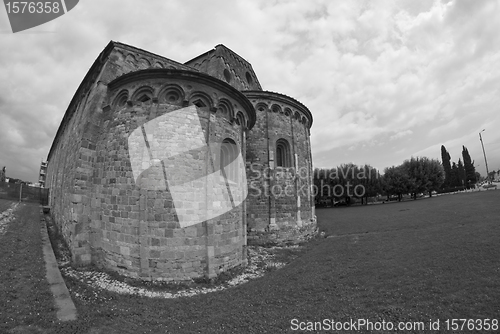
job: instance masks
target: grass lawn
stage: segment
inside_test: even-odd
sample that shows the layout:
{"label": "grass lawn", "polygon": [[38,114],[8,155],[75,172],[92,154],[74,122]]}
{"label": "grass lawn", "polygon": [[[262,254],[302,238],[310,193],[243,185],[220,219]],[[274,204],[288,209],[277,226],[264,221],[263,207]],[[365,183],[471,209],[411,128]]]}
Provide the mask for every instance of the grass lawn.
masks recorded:
{"label": "grass lawn", "polygon": [[4,199],[0,199],[0,213],[1,213],[9,208],[14,203],[16,203],[13,201]]}
{"label": "grass lawn", "polygon": [[500,199],[500,191],[489,191],[442,196],[414,201],[359,207],[318,210],[317,215],[322,229],[331,236],[326,243],[322,243],[313,251],[324,254],[323,264],[328,257],[337,268],[332,270],[337,284],[362,311],[364,316],[374,317],[379,316],[389,320],[413,320],[466,318],[471,319],[500,319]]}
{"label": "grass lawn", "polygon": [[164,300],[125,296],[89,288],[81,282],[66,279],[79,313],[79,320],[64,324],[52,324],[40,317],[34,322],[52,333],[282,333],[290,332],[291,320],[308,321],[366,319],[373,321],[418,321],[441,320],[439,332],[448,333],[442,321],[453,318],[500,319],[500,191],[480,192],[442,196],[406,202],[343,208],[330,208],[317,210],[320,229],[329,237],[311,241],[297,258],[284,268],[272,271],[263,277],[237,287],[219,292],[187,298]]}
{"label": "grass lawn", "polygon": [[[22,326],[32,326],[46,328],[53,326],[56,319],[53,304],[53,300],[45,274],[45,263],[43,258],[40,229],[39,205],[22,203],[14,212],[15,220],[9,222],[4,235],[0,235],[0,333],[4,333],[8,330]],[[0,207],[6,209],[14,202],[1,200]]]}

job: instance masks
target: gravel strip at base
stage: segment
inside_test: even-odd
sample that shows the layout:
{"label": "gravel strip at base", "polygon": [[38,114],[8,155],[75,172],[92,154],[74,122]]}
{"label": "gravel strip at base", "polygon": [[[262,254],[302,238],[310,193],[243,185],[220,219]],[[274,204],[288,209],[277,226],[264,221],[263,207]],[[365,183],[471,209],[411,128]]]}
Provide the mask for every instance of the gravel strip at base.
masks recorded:
{"label": "gravel strip at base", "polygon": [[8,209],[0,213],[0,235],[4,235],[6,231],[9,223],[13,220],[14,220],[14,216],[13,214],[19,203],[13,203]]}
{"label": "gravel strip at base", "polygon": [[[88,270],[77,270],[67,265],[67,262],[62,263],[61,273],[66,276],[76,279],[94,288],[115,292],[121,294],[125,294],[141,296],[153,298],[164,298],[169,299],[183,297],[187,297],[219,291],[245,283],[253,279],[261,277],[271,268],[278,269],[286,265],[286,263],[274,261],[273,250],[288,248],[301,248],[297,245],[281,247],[279,246],[269,247],[252,246],[248,247],[248,255],[249,264],[242,273],[224,283],[211,287],[195,287],[173,292],[165,291],[154,291],[141,287],[135,287],[123,282],[115,280],[111,276],[104,272]],[[78,298],[78,293],[75,294]]]}

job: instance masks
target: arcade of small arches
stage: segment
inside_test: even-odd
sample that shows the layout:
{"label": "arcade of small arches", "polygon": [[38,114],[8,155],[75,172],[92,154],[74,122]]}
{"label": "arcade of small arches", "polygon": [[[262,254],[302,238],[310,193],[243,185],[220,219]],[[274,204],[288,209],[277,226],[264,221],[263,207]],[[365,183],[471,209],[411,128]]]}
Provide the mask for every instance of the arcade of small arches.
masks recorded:
{"label": "arcade of small arches", "polygon": [[136,54],[132,53],[124,53],[117,51],[117,55],[119,55],[119,57],[124,59],[126,63],[133,65],[138,65],[140,69],[158,68],[173,69],[178,68],[170,64],[164,63],[157,60],[147,58],[141,55]]}
{"label": "arcade of small arches", "polygon": [[[163,62],[145,57],[145,56],[128,52],[130,53],[124,53],[117,51],[117,54],[127,63],[133,65],[138,65],[140,69],[149,69],[153,68],[174,69],[182,68],[184,66],[175,66],[167,62]],[[223,75],[224,79],[227,83],[231,83],[237,74],[229,68],[224,68]],[[255,81],[250,72],[246,70],[245,75],[245,79],[248,84],[252,85]],[[202,64],[197,63],[192,67],[197,68]],[[239,60],[242,64],[244,63],[240,60]]]}
{"label": "arcade of small arches", "polygon": [[168,84],[160,88],[157,95],[153,86],[145,85],[135,89],[131,94],[128,89],[121,89],[113,99],[112,105],[116,108],[124,108],[126,105],[131,106],[135,103],[165,103],[175,105],[184,106],[195,105],[200,108],[209,108],[212,112],[216,112],[221,114],[223,118],[244,128],[248,128],[248,118],[240,111],[235,111],[230,101],[225,98],[220,98],[215,104],[209,95],[201,91],[194,91],[187,97],[182,87],[175,84]]}
{"label": "arcade of small arches", "polygon": [[269,108],[269,105],[263,102],[259,102],[256,106],[256,110],[261,111],[261,112],[266,111],[275,113],[283,115],[287,117],[293,117],[293,119],[303,124],[307,127],[311,126],[309,121],[308,121],[307,117],[298,111],[293,112],[289,107],[282,108],[281,106],[277,104],[272,104]]}

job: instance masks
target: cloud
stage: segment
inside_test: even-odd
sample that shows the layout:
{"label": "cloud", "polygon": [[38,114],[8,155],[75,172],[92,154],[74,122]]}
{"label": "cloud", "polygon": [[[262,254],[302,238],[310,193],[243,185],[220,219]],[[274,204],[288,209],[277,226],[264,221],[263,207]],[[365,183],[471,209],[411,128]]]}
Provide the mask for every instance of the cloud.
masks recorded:
{"label": "cloud", "polygon": [[410,135],[414,132],[410,130],[405,130],[403,131],[397,132],[397,133],[391,136],[390,135],[390,140],[394,140],[399,139],[406,136]]}
{"label": "cloud", "polygon": [[476,134],[484,127],[493,165],[500,165],[499,138],[497,108],[500,103],[500,19],[500,4],[496,1],[365,1],[316,0],[264,1],[148,1],[147,6],[136,1],[82,2],[66,15],[46,24],[22,33],[12,34],[6,21],[0,20],[0,37],[3,51],[0,55],[0,111],[2,115],[0,126],[0,165],[8,165],[8,175],[34,181],[37,177],[40,159],[46,156],[63,115],[75,91],[96,57],[110,40],[121,41],[181,62],[186,61],[222,43],[241,55],[251,63],[264,89],[280,92],[298,99],[310,109],[314,117],[311,136],[314,165],[333,166],[350,161],[371,164],[379,168],[397,164],[415,154],[428,154],[439,158],[441,143],[448,143],[454,152],[466,144],[474,157],[481,152]]}

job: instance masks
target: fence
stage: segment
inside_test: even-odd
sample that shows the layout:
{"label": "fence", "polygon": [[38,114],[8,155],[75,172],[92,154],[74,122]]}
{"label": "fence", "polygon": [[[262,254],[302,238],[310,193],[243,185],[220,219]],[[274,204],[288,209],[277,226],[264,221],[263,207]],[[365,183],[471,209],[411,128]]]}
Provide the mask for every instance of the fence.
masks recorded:
{"label": "fence", "polygon": [[31,187],[25,184],[0,182],[0,199],[6,199],[18,201],[35,202],[39,203],[42,205],[48,205],[49,193],[49,188]]}

